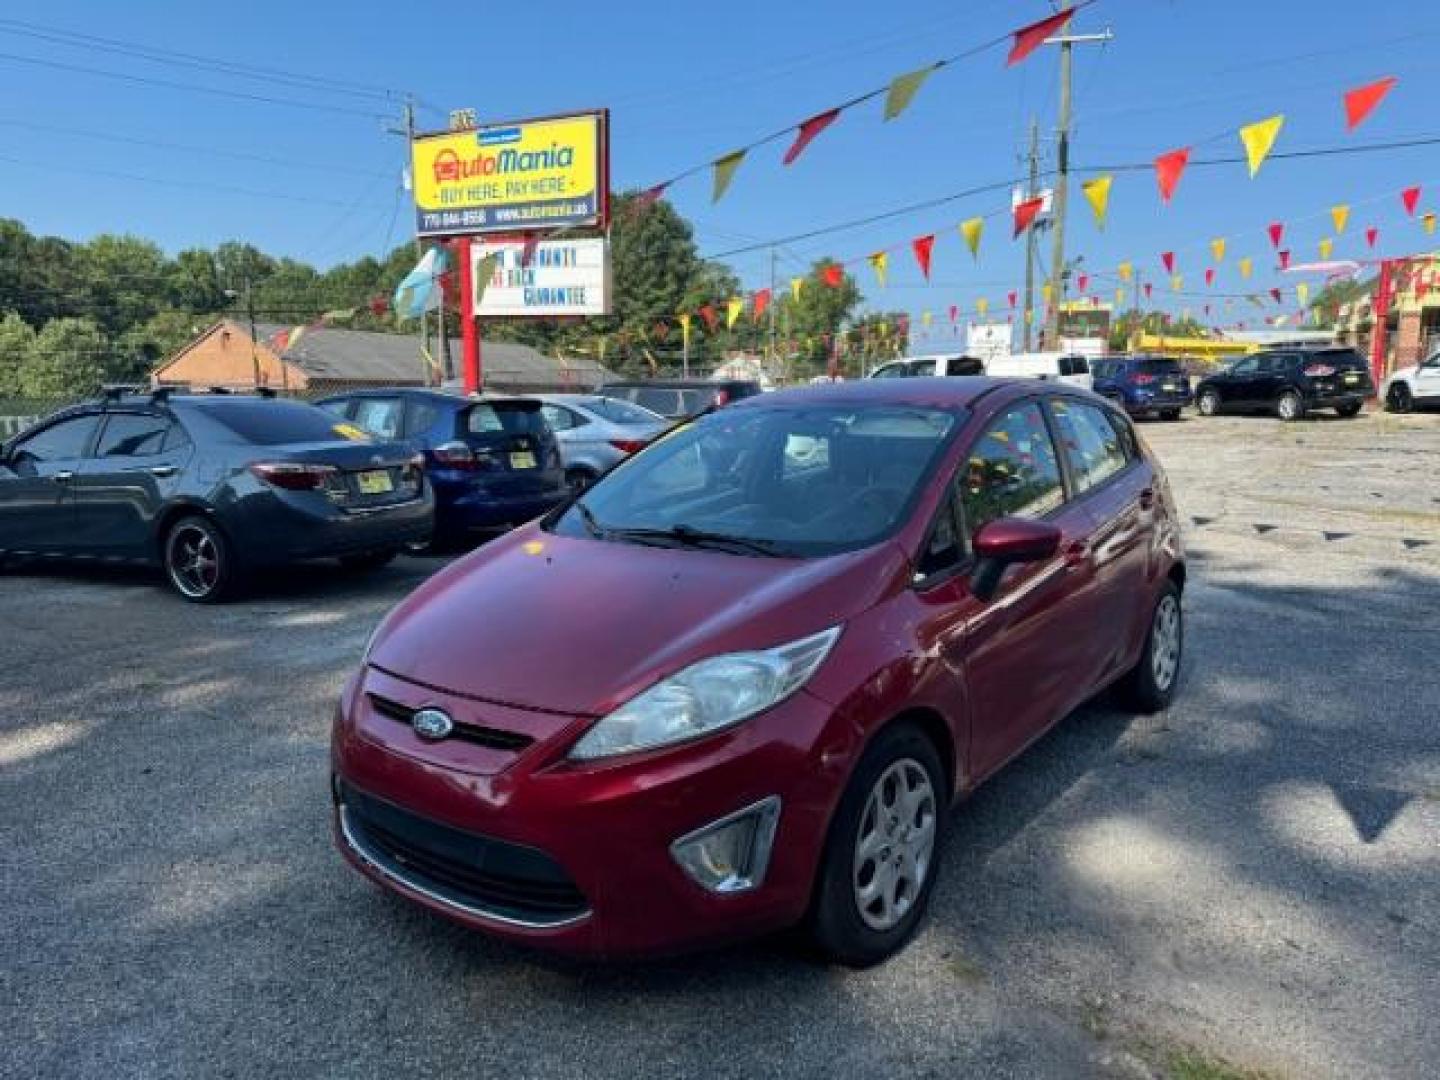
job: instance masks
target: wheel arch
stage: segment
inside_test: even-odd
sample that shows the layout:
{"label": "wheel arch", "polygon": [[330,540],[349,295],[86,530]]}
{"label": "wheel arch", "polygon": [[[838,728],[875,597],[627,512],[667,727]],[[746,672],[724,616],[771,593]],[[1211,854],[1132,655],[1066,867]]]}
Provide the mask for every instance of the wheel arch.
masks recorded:
{"label": "wheel arch", "polygon": [[203,503],[186,499],[170,504],[157,518],[152,540],[151,548],[157,564],[163,565],[165,540],[175,523],[185,517],[196,516],[204,517],[230,541],[230,534],[218,520],[212,508]]}
{"label": "wheel arch", "polygon": [[884,731],[903,724],[908,724],[918,728],[933,744],[944,768],[946,787],[952,800],[957,793],[960,779],[966,774],[959,757],[954,732],[945,717],[937,710],[929,706],[919,705],[906,708],[872,730],[865,741],[866,748]]}

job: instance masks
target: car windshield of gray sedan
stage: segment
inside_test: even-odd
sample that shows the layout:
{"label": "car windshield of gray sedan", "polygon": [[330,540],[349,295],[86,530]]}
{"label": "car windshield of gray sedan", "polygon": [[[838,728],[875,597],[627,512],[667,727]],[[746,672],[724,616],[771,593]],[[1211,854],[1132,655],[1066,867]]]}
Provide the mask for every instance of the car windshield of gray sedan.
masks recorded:
{"label": "car windshield of gray sedan", "polygon": [[959,412],[907,407],[871,406],[732,409],[716,412],[669,435],[609,473],[549,525],[558,534],[669,547],[694,547],[746,555],[794,557],[818,556],[867,547],[894,533],[907,518],[960,420]]}

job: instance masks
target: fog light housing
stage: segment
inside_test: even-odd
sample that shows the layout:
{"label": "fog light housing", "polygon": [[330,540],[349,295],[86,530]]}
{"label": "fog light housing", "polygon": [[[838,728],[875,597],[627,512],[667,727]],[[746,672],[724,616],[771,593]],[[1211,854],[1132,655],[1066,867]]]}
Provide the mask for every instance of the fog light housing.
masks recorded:
{"label": "fog light housing", "polygon": [[711,892],[729,894],[753,890],[762,884],[768,867],[781,808],[779,796],[770,796],[676,840],[671,846],[672,858],[700,886]]}

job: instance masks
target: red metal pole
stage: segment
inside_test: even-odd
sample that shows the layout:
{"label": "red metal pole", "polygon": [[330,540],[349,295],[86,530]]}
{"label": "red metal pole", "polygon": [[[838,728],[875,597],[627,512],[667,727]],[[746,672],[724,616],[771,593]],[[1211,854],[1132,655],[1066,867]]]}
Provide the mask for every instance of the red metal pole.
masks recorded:
{"label": "red metal pole", "polygon": [[475,287],[471,255],[472,242],[470,237],[462,237],[456,240],[456,253],[460,271],[460,310],[462,329],[462,363],[464,392],[468,394],[479,393],[482,387],[481,351],[479,331],[474,308]]}
{"label": "red metal pole", "polygon": [[1387,352],[1388,317],[1392,296],[1392,260],[1387,259],[1381,262],[1372,314],[1373,320],[1371,347],[1372,377],[1377,395],[1384,379],[1384,369]]}

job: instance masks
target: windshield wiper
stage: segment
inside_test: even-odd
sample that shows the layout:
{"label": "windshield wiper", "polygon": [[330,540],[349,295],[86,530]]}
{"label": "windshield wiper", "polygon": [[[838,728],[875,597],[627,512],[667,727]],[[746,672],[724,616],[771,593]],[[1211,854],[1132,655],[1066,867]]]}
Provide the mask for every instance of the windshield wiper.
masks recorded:
{"label": "windshield wiper", "polygon": [[683,545],[701,548],[713,547],[739,549],[766,556],[781,557],[784,553],[775,541],[703,530],[683,523],[678,523],[668,528],[620,528],[607,530],[610,537],[642,541],[667,540],[676,541]]}
{"label": "windshield wiper", "polygon": [[589,508],[582,499],[576,499],[573,505],[578,511],[586,529],[593,537],[603,539],[611,536],[611,531],[600,524]]}

